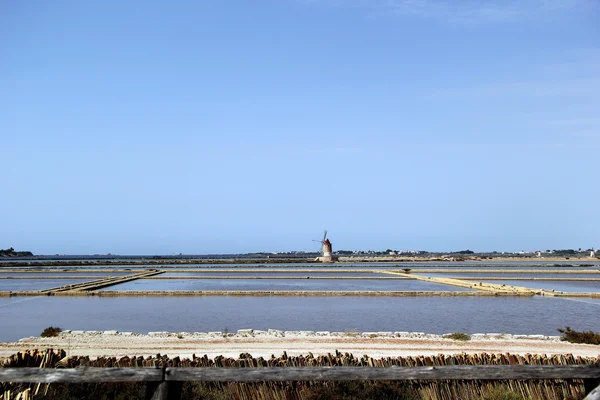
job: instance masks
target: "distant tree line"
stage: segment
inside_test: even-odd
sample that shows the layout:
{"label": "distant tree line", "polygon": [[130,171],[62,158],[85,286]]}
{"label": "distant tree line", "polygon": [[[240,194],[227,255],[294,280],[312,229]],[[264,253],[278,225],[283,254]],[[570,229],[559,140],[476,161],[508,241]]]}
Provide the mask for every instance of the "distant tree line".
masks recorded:
{"label": "distant tree line", "polygon": [[[390,249],[386,249],[385,251],[363,251],[341,250],[336,251],[335,253],[342,256],[357,255],[385,255],[389,254],[406,255],[437,255],[441,254],[464,255],[484,254],[483,255],[490,254],[494,255],[505,254],[504,252],[501,253],[497,251],[485,252],[478,253],[469,249],[451,252],[439,252],[417,251],[402,251]],[[551,250],[549,249],[545,251],[548,254],[552,254],[558,256],[574,256],[581,253],[589,253],[590,251],[594,251],[594,248],[586,249],[580,248],[578,249],[567,249]],[[519,255],[518,253],[510,253],[508,254]],[[524,254],[531,254],[529,253],[521,253]]]}
{"label": "distant tree line", "polygon": [[577,251],[572,249],[565,249],[561,250],[555,250],[554,249],[553,254],[561,256],[572,255],[578,254],[577,253]]}
{"label": "distant tree line", "polygon": [[33,256],[32,252],[26,251],[22,251],[18,252],[13,249],[15,248],[10,247],[10,248],[2,250],[0,248],[0,257],[20,257]]}
{"label": "distant tree line", "polygon": [[455,252],[451,253],[453,254],[458,254],[467,255],[474,254],[474,251],[470,250],[464,250]]}

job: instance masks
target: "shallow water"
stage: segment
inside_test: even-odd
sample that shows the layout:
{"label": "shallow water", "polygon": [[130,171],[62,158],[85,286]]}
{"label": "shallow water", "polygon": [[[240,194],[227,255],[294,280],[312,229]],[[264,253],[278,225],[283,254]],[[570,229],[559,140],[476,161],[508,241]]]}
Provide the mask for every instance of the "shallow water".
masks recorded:
{"label": "shallow water", "polygon": [[218,272],[204,271],[200,272],[196,271],[182,272],[166,272],[156,276],[159,277],[176,277],[199,276],[236,276],[259,277],[293,277],[306,279],[308,277],[356,277],[363,278],[376,277],[400,279],[407,279],[403,277],[387,274],[370,272],[362,273],[354,272],[356,273],[334,272],[270,272],[266,271],[262,272],[248,272],[242,270],[234,272]]}
{"label": "shallow water", "polygon": [[248,280],[238,279],[197,279],[189,280],[183,279],[161,280],[140,279],[100,289],[104,291],[122,290],[145,291],[190,290],[258,290],[266,291],[275,290],[304,291],[470,291],[467,289],[433,283],[407,279],[391,280],[321,280],[299,279],[286,280],[270,279],[252,279]]}
{"label": "shallow water", "polygon": [[41,277],[46,277],[50,278],[55,277],[59,278],[65,276],[70,277],[72,276],[77,277],[77,275],[97,277],[120,276],[130,275],[134,272],[114,272],[110,271],[104,272],[88,272],[84,271],[68,272],[32,272],[18,273],[4,272],[0,271],[0,278],[21,277],[31,278],[33,279]]}
{"label": "shallow water", "polygon": [[80,283],[88,281],[92,281],[95,279],[81,279],[77,280],[63,279],[47,279],[31,280],[19,279],[15,280],[7,279],[0,279],[0,291],[32,291],[43,290],[58,287]]}
{"label": "shallow water", "polygon": [[52,325],[75,330],[115,330],[145,333],[152,331],[192,332],[220,331],[227,328],[231,331],[244,328],[293,330],[364,331],[410,331],[442,334],[452,332],[533,334],[558,335],[557,329],[568,325],[577,330],[600,330],[600,300],[539,297],[526,298],[498,297],[280,297],[227,296],[183,297],[42,297],[27,297],[0,298],[0,340],[5,341],[38,335],[45,328]]}

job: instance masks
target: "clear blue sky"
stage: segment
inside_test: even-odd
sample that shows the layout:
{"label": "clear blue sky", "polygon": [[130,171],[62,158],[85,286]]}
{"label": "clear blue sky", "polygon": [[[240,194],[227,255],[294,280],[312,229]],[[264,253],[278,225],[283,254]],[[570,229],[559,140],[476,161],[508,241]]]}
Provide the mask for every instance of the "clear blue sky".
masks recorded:
{"label": "clear blue sky", "polygon": [[399,0],[115,1],[22,1],[0,3],[0,135],[2,139],[0,201],[0,248],[12,247],[40,254],[69,253],[155,254],[311,250],[326,227],[336,249],[527,250],[600,246],[600,3],[595,0],[509,0],[485,1]]}

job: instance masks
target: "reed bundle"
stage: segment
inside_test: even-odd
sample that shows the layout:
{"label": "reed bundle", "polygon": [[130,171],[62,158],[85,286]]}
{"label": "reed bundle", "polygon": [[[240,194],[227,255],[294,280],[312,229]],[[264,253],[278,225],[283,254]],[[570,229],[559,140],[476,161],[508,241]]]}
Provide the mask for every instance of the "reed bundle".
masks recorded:
{"label": "reed bundle", "polygon": [[[94,359],[84,356],[66,357],[65,350],[33,350],[14,354],[3,362],[2,367],[74,368],[79,366],[100,367],[204,367],[227,368],[296,367],[325,366],[409,367],[430,366],[465,365],[600,365],[600,358],[588,358],[570,355],[553,355],[527,354],[523,356],[512,354],[467,354],[373,358],[366,355],[357,357],[352,354],[339,352],[318,356],[313,355],[289,356],[285,352],[279,357],[273,355],[269,358],[255,358],[246,352],[235,358],[219,356],[213,358],[194,355],[190,358],[170,357],[160,354],[150,357],[101,357]],[[184,397],[223,398],[257,400],[301,400],[321,398],[326,392],[333,396],[344,394],[350,398],[355,391],[363,399],[371,398],[369,392],[375,398],[390,389],[399,390],[408,398],[444,400],[459,399],[480,399],[492,389],[501,386],[521,395],[523,399],[583,399],[585,391],[583,380],[548,379],[544,380],[519,380],[485,381],[450,380],[398,382],[319,382],[205,383],[184,383]],[[42,396],[39,385],[12,385],[4,383],[0,388],[0,400],[38,399]],[[56,394],[71,390],[67,385],[51,385],[50,392]],[[79,385],[81,390],[97,390],[97,384]]]}

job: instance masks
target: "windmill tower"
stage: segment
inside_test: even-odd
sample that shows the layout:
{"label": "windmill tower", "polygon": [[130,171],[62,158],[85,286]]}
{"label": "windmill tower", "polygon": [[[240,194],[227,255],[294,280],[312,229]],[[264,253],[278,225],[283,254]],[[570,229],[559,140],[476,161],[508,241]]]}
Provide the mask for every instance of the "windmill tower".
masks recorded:
{"label": "windmill tower", "polygon": [[324,235],[322,240],[313,240],[321,243],[321,256],[317,258],[317,261],[326,262],[334,262],[338,258],[333,255],[332,244],[327,237],[327,230],[325,230]]}

